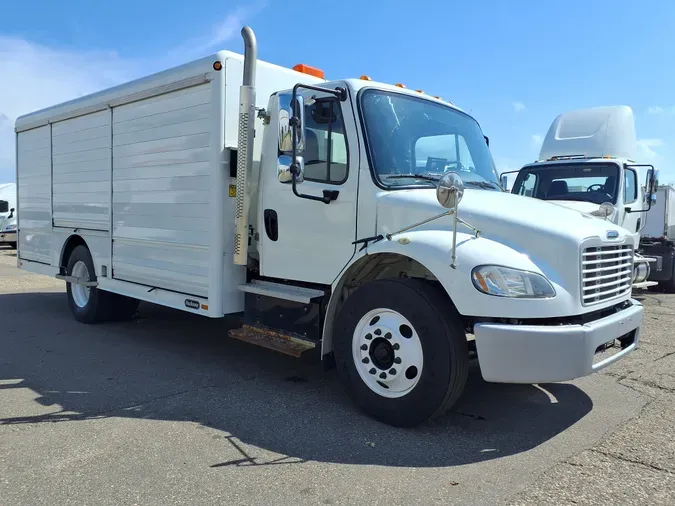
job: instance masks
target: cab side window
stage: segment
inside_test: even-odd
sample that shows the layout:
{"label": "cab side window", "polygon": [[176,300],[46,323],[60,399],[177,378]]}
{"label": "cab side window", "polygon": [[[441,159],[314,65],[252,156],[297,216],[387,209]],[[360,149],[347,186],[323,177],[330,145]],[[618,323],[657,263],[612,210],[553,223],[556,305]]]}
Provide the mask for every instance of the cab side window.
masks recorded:
{"label": "cab side window", "polygon": [[638,196],[637,193],[637,174],[634,170],[626,169],[624,173],[624,203],[628,204],[632,203],[636,201]]}
{"label": "cab side window", "polygon": [[303,153],[305,170],[303,175],[306,180],[332,184],[341,184],[347,179],[348,169],[348,148],[344,129],[344,125],[339,102],[333,98],[320,98],[310,105],[305,105],[305,148]]}
{"label": "cab side window", "polygon": [[518,190],[519,195],[529,196],[533,196],[535,185],[537,181],[537,177],[534,173],[529,173],[524,176],[523,182]]}

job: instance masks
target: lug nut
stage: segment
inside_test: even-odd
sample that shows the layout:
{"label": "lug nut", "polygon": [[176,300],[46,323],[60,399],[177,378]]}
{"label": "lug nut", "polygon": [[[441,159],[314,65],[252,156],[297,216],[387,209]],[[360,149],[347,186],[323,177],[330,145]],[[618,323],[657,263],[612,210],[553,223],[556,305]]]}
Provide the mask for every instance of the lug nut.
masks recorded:
{"label": "lug nut", "polygon": [[361,350],[366,351],[368,348],[369,347],[365,344],[364,343],[361,347]]}
{"label": "lug nut", "polygon": [[384,372],[383,372],[378,376],[382,379],[386,379],[387,378],[387,374]]}
{"label": "lug nut", "polygon": [[369,373],[374,375],[376,373],[376,369],[375,368],[371,368],[369,371]]}
{"label": "lug nut", "polygon": [[372,339],[372,335],[369,333],[367,334],[366,334],[365,338],[366,340],[370,340]]}
{"label": "lug nut", "polygon": [[394,351],[395,350],[399,350],[400,349],[400,345],[397,343],[396,342],[393,346]]}
{"label": "lug nut", "polygon": [[388,331],[385,335],[385,338],[389,340],[392,338],[392,334],[389,332]]}
{"label": "lug nut", "polygon": [[389,374],[394,375],[396,374],[396,369],[393,368],[389,370]]}
{"label": "lug nut", "polygon": [[401,364],[402,361],[400,357],[396,357],[394,360],[395,363],[397,364]]}
{"label": "lug nut", "polygon": [[367,357],[363,358],[362,362],[365,364],[368,364],[369,363],[369,359],[370,358]]}
{"label": "lug nut", "polygon": [[374,332],[375,334],[379,336],[379,335],[383,334],[382,333],[381,329],[376,329]]}

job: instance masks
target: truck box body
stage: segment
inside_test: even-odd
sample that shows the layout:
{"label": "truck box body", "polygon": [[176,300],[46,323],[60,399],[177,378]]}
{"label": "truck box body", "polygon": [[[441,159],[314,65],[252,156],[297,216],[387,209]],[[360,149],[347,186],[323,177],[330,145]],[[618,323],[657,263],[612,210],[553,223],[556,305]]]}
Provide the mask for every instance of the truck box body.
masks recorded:
{"label": "truck box body", "polygon": [[[243,71],[243,56],[223,51],[215,55],[19,118],[16,123],[19,224],[19,264],[26,269],[55,275],[64,265],[68,238],[77,230],[91,250],[100,287],[117,283],[114,291],[180,308],[193,304],[213,317],[243,310],[243,295],[236,286],[245,282],[245,267],[233,264],[235,198],[232,194],[236,164],[230,165],[230,150],[237,150],[239,94]],[[271,93],[301,82],[316,83],[320,79],[260,61],[257,72],[258,107],[264,108]],[[260,162],[260,140],[255,140],[254,165]],[[219,72],[213,65],[218,61],[223,65]]]}
{"label": "truck box body", "polygon": [[657,239],[664,238],[671,241],[675,240],[675,189],[671,186],[661,186],[657,191],[656,202],[653,203],[651,208],[646,214],[646,218],[645,225],[642,231],[642,236],[646,239]]}

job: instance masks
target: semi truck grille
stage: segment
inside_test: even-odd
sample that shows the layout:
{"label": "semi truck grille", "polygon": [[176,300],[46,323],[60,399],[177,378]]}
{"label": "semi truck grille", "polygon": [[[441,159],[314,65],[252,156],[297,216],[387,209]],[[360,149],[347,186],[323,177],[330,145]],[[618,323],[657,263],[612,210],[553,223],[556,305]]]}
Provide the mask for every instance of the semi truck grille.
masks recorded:
{"label": "semi truck grille", "polygon": [[582,279],[581,297],[583,305],[591,305],[620,297],[631,291],[633,268],[633,248],[631,244],[621,245],[588,247],[583,250],[581,265]]}

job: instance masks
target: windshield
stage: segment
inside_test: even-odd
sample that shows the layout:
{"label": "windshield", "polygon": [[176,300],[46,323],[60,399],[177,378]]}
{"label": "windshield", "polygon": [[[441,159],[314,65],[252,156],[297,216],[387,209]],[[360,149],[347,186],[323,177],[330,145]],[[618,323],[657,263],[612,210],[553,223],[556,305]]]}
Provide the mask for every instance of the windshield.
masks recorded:
{"label": "windshield", "polygon": [[536,167],[528,167],[521,170],[518,175],[512,189],[512,193],[523,195],[546,200],[555,200],[582,201],[600,204],[607,202],[616,203],[618,194],[619,168],[614,164],[605,164],[594,163],[590,164],[579,164],[543,165]]}
{"label": "windshield", "polygon": [[477,122],[470,116],[446,106],[421,98],[380,90],[369,89],[362,92],[361,105],[371,163],[377,178],[381,184],[388,187],[435,186],[434,182],[447,170],[459,172],[467,187],[501,190],[492,158],[486,141]]}

